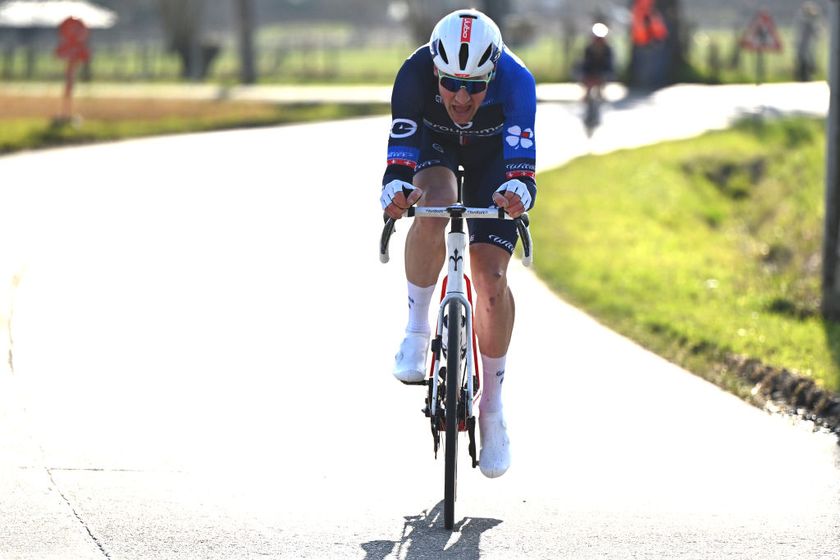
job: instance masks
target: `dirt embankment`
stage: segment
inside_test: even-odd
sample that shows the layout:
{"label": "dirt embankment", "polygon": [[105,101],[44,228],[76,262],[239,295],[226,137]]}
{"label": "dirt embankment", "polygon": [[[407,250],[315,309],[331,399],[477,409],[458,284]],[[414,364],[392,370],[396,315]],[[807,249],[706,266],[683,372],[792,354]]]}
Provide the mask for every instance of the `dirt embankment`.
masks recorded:
{"label": "dirt embankment", "polygon": [[753,386],[753,395],[758,404],[772,403],[783,412],[811,421],[817,426],[829,430],[840,438],[840,395],[821,388],[810,378],[800,376],[786,369],[773,368],[762,363],[758,359],[729,355],[726,359],[725,367],[743,381]]}

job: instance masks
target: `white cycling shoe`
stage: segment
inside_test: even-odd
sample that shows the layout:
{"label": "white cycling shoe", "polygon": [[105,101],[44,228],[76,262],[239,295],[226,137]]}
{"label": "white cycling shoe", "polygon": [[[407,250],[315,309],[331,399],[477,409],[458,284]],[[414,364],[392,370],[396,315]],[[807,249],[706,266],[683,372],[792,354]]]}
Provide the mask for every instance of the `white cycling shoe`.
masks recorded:
{"label": "white cycling shoe", "polygon": [[398,352],[395,357],[395,363],[393,374],[397,379],[404,383],[412,384],[416,384],[424,382],[426,378],[426,359],[429,347],[430,335],[426,333],[419,333],[407,332]]}
{"label": "white cycling shoe", "polygon": [[481,442],[481,448],[479,458],[479,466],[483,475],[489,478],[495,478],[501,476],[508,470],[511,461],[510,452],[510,444],[506,429],[506,425],[502,411],[490,413],[482,412],[479,416],[479,426]]}

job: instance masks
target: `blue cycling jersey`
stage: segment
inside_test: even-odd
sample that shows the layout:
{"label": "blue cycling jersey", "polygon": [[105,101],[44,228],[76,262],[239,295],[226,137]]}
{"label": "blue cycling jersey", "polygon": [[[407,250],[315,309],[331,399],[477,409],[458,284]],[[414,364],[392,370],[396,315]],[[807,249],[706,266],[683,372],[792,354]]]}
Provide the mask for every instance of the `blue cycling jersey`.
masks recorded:
{"label": "blue cycling jersey", "polygon": [[472,122],[467,125],[458,125],[452,121],[441,101],[432,58],[428,45],[424,45],[415,51],[404,63],[397,75],[392,92],[391,104],[393,117],[388,145],[387,164],[383,184],[395,179],[411,182],[420,159],[421,150],[430,137],[450,138],[469,151],[472,144],[485,151],[489,142],[502,151],[505,173],[501,181],[516,178],[522,180],[534,194],[536,190],[535,177],[535,158],[536,154],[534,130],[536,105],[535,81],[531,73],[515,55],[505,48],[497,64],[494,78],[490,81],[485,98],[476,113]]}

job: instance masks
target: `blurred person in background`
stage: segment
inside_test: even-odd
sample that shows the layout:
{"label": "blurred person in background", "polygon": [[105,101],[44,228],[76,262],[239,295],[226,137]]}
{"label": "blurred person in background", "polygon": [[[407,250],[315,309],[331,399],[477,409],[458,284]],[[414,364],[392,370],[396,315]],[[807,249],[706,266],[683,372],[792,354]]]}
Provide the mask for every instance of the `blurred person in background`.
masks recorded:
{"label": "blurred person in background", "polygon": [[[448,206],[457,200],[456,169],[464,166],[463,203],[471,207],[501,207],[514,218],[531,208],[536,198],[534,129],[536,105],[535,81],[528,68],[504,45],[499,28],[487,15],[475,10],[456,10],[437,22],[429,42],[416,50],[399,69],[392,91],[392,120],[381,200],[382,209],[391,217],[398,220],[411,205]],[[471,276],[476,290],[475,327],[480,349],[483,374],[479,421],[481,445],[479,465],[483,475],[493,478],[505,474],[510,464],[510,447],[502,406],[501,391],[506,369],[506,359],[514,322],[514,300],[507,282],[507,267],[518,238],[514,222],[497,220],[469,220]],[[405,257],[409,310],[405,336],[396,357],[393,375],[403,383],[423,383],[426,377],[426,361],[431,333],[428,310],[444,263],[446,219],[414,219],[406,239]]]}
{"label": "blurred person in background", "polygon": [[802,6],[796,27],[795,50],[795,79],[799,81],[811,81],[816,71],[815,47],[819,34],[819,20],[820,10],[818,5],[811,1],[805,1]]}
{"label": "blurred person in background", "polygon": [[609,29],[605,24],[599,22],[592,26],[588,42],[584,49],[579,71],[579,79],[584,88],[584,103],[588,104],[593,95],[597,95],[597,99],[601,99],[602,87],[606,82],[615,79],[613,51],[607,40]]}

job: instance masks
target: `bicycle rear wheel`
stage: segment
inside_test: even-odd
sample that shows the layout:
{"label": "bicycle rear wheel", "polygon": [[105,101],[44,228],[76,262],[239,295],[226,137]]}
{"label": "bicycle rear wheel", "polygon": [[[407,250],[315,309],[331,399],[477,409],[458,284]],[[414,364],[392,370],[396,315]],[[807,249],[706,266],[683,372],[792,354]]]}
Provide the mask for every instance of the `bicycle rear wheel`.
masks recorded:
{"label": "bicycle rear wheel", "polygon": [[460,302],[451,301],[448,308],[448,317],[446,395],[445,411],[446,415],[445,456],[445,485],[444,508],[444,524],[446,529],[451,530],[454,526],[454,510],[456,498],[458,450],[458,429],[459,425],[458,410],[458,399],[461,386],[462,365],[461,360],[461,333],[462,309]]}

